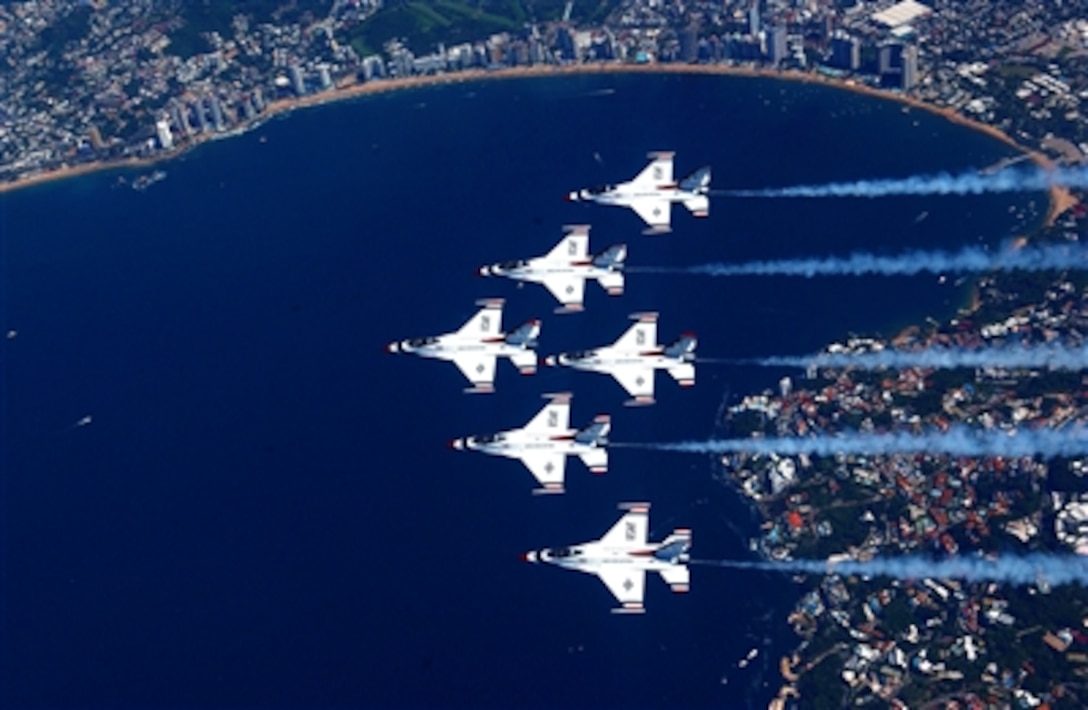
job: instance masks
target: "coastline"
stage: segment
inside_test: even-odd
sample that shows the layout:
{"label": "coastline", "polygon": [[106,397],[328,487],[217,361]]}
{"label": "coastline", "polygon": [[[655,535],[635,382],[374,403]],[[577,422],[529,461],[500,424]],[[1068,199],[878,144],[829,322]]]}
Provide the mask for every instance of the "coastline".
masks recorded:
{"label": "coastline", "polygon": [[[540,65],[494,69],[474,69],[448,73],[379,80],[362,83],[350,80],[329,91],[296,98],[279,99],[268,104],[265,110],[253,123],[241,125],[231,132],[199,135],[174,149],[149,157],[90,162],[51,170],[13,181],[0,184],[0,194],[50,182],[88,174],[101,170],[146,168],[172,159],[206,142],[246,131],[273,117],[301,109],[382,93],[441,85],[491,80],[550,77],[578,74],[629,73],[736,76],[754,78],[768,78],[805,83],[813,83],[891,101],[939,115],[953,123],[984,133],[1025,155],[1042,169],[1052,169],[1055,163],[1043,154],[1020,144],[1000,129],[964,116],[951,109],[930,104],[921,100],[847,80],[833,78],[810,72],[708,64],[641,64],[594,63],[565,66]],[[1049,205],[1044,225],[1050,225],[1059,214],[1078,202],[1066,187],[1052,186],[1049,190]]]}

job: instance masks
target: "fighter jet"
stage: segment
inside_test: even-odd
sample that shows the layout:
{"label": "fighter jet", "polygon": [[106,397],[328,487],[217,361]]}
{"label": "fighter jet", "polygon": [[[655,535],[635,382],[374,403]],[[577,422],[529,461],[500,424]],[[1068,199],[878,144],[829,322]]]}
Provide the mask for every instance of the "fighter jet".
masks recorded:
{"label": "fighter jet", "polygon": [[693,386],[695,380],[694,353],[697,343],[694,333],[685,333],[672,345],[663,347],[657,344],[657,312],[633,313],[630,318],[638,321],[611,345],[591,350],[548,356],[544,364],[551,366],[568,366],[577,369],[611,374],[633,398],[624,403],[629,406],[654,404],[654,370],[664,369],[683,386]]}
{"label": "fighter jet", "polygon": [[454,440],[450,445],[456,450],[475,450],[488,454],[520,459],[543,487],[533,490],[534,494],[563,493],[565,463],[568,456],[579,456],[592,473],[599,474],[607,472],[608,456],[605,448],[610,427],[610,416],[600,414],[585,428],[580,431],[569,428],[570,392],[544,395],[550,401],[524,428],[505,431],[496,434],[468,437]]}
{"label": "fighter jet", "polygon": [[464,391],[472,393],[489,393],[494,391],[494,377],[497,357],[508,357],[524,376],[534,374],[538,365],[535,349],[540,331],[540,320],[531,320],[506,335],[501,330],[503,299],[484,299],[475,303],[483,307],[457,331],[437,336],[404,340],[388,344],[387,350],[393,353],[402,352],[418,354],[422,357],[453,361],[473,386]]}
{"label": "fighter jet", "polygon": [[707,217],[709,209],[708,193],[711,176],[710,166],[702,167],[678,183],[673,180],[673,152],[652,152],[647,155],[652,162],[631,181],[617,185],[583,189],[569,193],[568,201],[592,201],[601,204],[626,206],[632,209],[649,225],[643,234],[659,234],[671,231],[670,220],[672,203],[680,202],[697,217]]}
{"label": "fighter jet", "polygon": [[564,228],[566,233],[562,241],[546,255],[526,260],[510,261],[481,267],[479,273],[483,276],[504,276],[515,280],[542,283],[561,303],[562,307],[556,309],[556,313],[568,313],[583,310],[583,297],[586,279],[595,279],[611,295],[622,295],[624,286],[623,266],[626,255],[626,246],[621,244],[610,247],[599,255],[592,257],[588,256],[589,225],[569,225]]}
{"label": "fighter jet", "polygon": [[522,558],[529,562],[550,564],[597,575],[620,603],[620,607],[612,609],[613,613],[644,613],[643,602],[646,572],[657,572],[675,593],[686,593],[689,589],[689,570],[687,565],[692,536],[690,529],[683,528],[677,529],[660,543],[647,543],[649,503],[625,503],[618,506],[627,513],[599,540],[569,547],[551,548],[526,553]]}

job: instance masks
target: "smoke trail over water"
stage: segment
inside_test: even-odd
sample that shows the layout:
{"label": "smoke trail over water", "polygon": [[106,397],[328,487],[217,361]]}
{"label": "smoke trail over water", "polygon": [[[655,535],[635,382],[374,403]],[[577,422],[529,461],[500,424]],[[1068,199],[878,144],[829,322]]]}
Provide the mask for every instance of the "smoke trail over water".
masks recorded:
{"label": "smoke trail over water", "polygon": [[915,367],[938,368],[977,367],[1030,368],[1058,370],[1079,370],[1088,367],[1088,343],[1073,348],[1055,343],[1035,346],[1016,345],[970,350],[960,348],[934,347],[919,351],[886,350],[853,354],[841,353],[822,353],[806,356],[758,358],[744,362],[766,366],[797,367],[850,367],[869,370],[876,369]]}
{"label": "smoke trail over water", "polygon": [[1037,455],[1053,457],[1082,455],[1088,453],[1088,427],[1074,426],[1061,429],[1020,430],[1013,432],[971,429],[961,426],[953,426],[946,432],[932,431],[919,434],[905,433],[862,433],[852,432],[826,436],[748,438],[656,443],[611,443],[612,447],[649,449],[684,453],[707,454],[743,453],[791,455],[804,454],[831,456],[838,454],[884,455],[888,454],[935,453],[969,457],[986,456],[1024,457]]}
{"label": "smoke trail over water", "polygon": [[847,257],[807,258],[748,262],[737,264],[715,263],[686,267],[628,267],[630,273],[693,274],[713,276],[833,276],[894,275],[911,276],[923,273],[938,274],[952,272],[987,272],[1000,269],[1029,271],[1079,269],[1088,268],[1088,248],[1079,244],[1063,244],[1013,249],[1005,248],[994,253],[978,247],[969,247],[957,252],[939,251],[914,251],[895,256],[884,256],[865,253],[854,253]]}
{"label": "smoke trail over water", "polygon": [[775,198],[790,197],[857,197],[872,198],[899,195],[977,195],[982,194],[1033,191],[1043,191],[1057,185],[1075,188],[1088,187],[1088,167],[1049,170],[1016,168],[989,174],[969,172],[956,175],[944,173],[903,178],[862,180],[831,183],[820,185],[803,185],[780,188],[721,191],[726,195],[740,197]]}
{"label": "smoke trail over water", "polygon": [[849,560],[833,563],[810,560],[792,560],[776,562],[747,562],[692,560],[691,563],[731,568],[789,573],[838,574],[896,578],[904,580],[929,578],[940,579],[955,579],[972,582],[1002,582],[1017,585],[1035,584],[1044,581],[1052,585],[1076,583],[1088,587],[1088,558],[1072,555],[1029,554],[1030,555],[990,559],[974,557],[935,560],[917,556],[878,558],[868,561]]}

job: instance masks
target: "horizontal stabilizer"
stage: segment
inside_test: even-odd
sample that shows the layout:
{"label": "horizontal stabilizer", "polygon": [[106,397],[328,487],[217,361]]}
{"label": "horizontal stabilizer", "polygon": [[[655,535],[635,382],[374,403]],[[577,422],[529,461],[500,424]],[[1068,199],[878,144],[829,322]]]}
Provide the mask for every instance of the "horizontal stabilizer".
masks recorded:
{"label": "horizontal stabilizer", "polygon": [[685,593],[689,591],[690,587],[690,572],[687,566],[683,565],[676,565],[659,570],[663,580],[671,587],[674,592],[681,593]]}
{"label": "horizontal stabilizer", "polygon": [[597,280],[601,287],[605,289],[608,294],[612,296],[618,296],[623,294],[625,285],[624,274],[620,271],[613,271],[599,276]]}
{"label": "horizontal stabilizer", "polygon": [[704,195],[698,195],[683,201],[684,206],[696,217],[707,217],[709,214],[709,199]]}
{"label": "horizontal stabilizer", "polygon": [[607,473],[608,467],[608,452],[606,448],[601,447],[592,449],[579,455],[582,461],[593,474],[602,474]]}
{"label": "horizontal stabilizer", "polygon": [[668,373],[683,387],[689,387],[695,385],[695,367],[693,363],[686,362],[668,368]]}
{"label": "horizontal stabilizer", "polygon": [[536,373],[538,362],[538,358],[536,352],[532,350],[523,350],[525,351],[516,352],[510,355],[510,361],[517,367],[521,374],[526,375],[532,375]]}

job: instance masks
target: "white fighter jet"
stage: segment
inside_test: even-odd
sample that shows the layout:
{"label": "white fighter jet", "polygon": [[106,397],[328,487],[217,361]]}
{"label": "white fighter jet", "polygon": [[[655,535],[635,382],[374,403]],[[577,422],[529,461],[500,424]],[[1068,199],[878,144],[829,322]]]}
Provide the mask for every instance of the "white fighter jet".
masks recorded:
{"label": "white fighter jet", "polygon": [[551,366],[567,366],[577,369],[611,374],[633,398],[624,403],[629,406],[654,404],[654,384],[655,370],[664,369],[683,387],[694,386],[695,378],[694,353],[697,343],[694,333],[685,333],[672,345],[664,347],[657,343],[657,312],[633,313],[631,318],[637,321],[614,344],[590,350],[561,354],[545,357],[545,364]]}
{"label": "white fighter jet", "polygon": [[468,437],[452,441],[451,446],[458,450],[475,450],[488,454],[520,459],[543,487],[533,490],[534,494],[564,493],[564,465],[568,456],[578,456],[594,474],[606,473],[608,464],[607,437],[610,430],[610,416],[600,414],[585,428],[580,431],[569,428],[570,392],[544,395],[550,401],[524,428],[505,431],[496,434]]}
{"label": "white fighter jet", "polygon": [[676,529],[660,543],[647,543],[649,503],[625,503],[618,506],[627,513],[599,540],[569,547],[551,548],[526,553],[522,558],[529,562],[550,564],[597,575],[621,604],[619,608],[611,609],[613,613],[644,613],[643,603],[646,572],[657,572],[675,593],[686,593],[689,589],[689,570],[687,565],[692,536],[689,528]]}
{"label": "white fighter jet", "polygon": [[497,357],[508,357],[524,376],[534,374],[538,365],[535,349],[540,331],[540,320],[531,320],[509,334],[502,332],[503,299],[484,299],[477,302],[482,308],[457,331],[437,336],[404,340],[387,345],[388,352],[414,353],[423,357],[452,360],[473,385],[465,392],[480,393],[492,393]]}
{"label": "white fighter jet", "polygon": [[652,152],[647,155],[652,162],[631,181],[617,185],[583,189],[569,193],[568,201],[592,201],[600,204],[626,206],[634,210],[649,226],[644,234],[659,234],[671,231],[670,220],[672,203],[681,203],[697,217],[707,217],[709,210],[708,196],[711,174],[710,167],[702,167],[678,183],[673,180],[673,152]]}
{"label": "white fighter jet", "polygon": [[563,240],[546,255],[525,260],[511,261],[481,267],[479,273],[483,276],[502,276],[521,281],[541,283],[563,304],[555,313],[567,313],[583,310],[585,280],[594,279],[611,295],[622,295],[624,286],[623,266],[627,251],[625,244],[613,245],[599,255],[590,257],[588,253],[589,225],[568,225]]}

